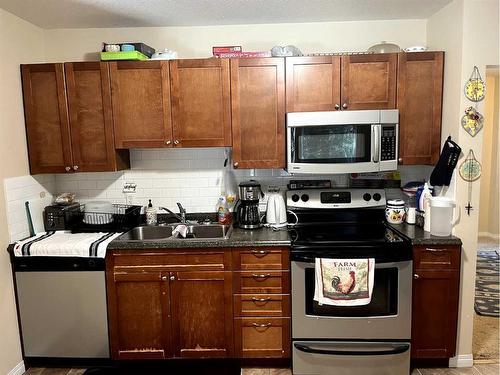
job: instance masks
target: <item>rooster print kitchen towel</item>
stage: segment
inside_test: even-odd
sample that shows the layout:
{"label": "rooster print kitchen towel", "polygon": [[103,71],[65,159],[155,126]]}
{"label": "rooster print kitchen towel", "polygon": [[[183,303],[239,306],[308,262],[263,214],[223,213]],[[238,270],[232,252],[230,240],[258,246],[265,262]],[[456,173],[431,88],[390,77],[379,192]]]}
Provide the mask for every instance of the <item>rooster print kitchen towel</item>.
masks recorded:
{"label": "rooster print kitchen towel", "polygon": [[375,261],[373,258],[365,259],[336,259],[316,258],[315,269],[315,289],[314,300],[321,304],[339,306],[358,306],[370,304],[373,289],[375,266]]}

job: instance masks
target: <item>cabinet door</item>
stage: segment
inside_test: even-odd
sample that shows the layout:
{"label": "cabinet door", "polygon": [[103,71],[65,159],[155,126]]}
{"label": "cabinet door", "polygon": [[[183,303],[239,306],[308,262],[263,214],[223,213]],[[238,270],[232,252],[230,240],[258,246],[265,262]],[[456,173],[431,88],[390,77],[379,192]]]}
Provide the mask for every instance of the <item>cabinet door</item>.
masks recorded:
{"label": "cabinet door", "polygon": [[335,110],[340,108],[340,56],[322,56],[318,57],[290,57],[286,58],[286,108],[287,112],[311,111],[328,111]]}
{"label": "cabinet door", "polygon": [[169,290],[168,277],[158,272],[129,273],[125,272],[114,272],[107,272],[109,325],[112,359],[116,360],[127,359],[160,359],[172,356],[170,341],[171,336],[170,321]]}
{"label": "cabinet door", "polygon": [[230,100],[229,59],[213,59],[174,60],[170,62],[172,117],[174,147],[194,147],[231,146]]}
{"label": "cabinet door", "polygon": [[459,281],[459,270],[436,270],[414,269],[412,322],[412,359],[449,358],[453,356],[455,352],[458,309]]}
{"label": "cabinet door", "polygon": [[233,317],[232,306],[231,272],[217,271],[197,271],[193,272],[185,271],[181,272],[170,272],[170,279],[174,351],[174,355],[180,357],[230,357],[233,352],[233,340],[232,321]]}
{"label": "cabinet door", "polygon": [[63,64],[38,64],[34,65],[21,65],[24,105],[30,167],[31,174],[68,172],[72,170],[72,161],[70,137],[66,100],[64,70]]}
{"label": "cabinet door", "polygon": [[115,147],[120,148],[157,147],[171,146],[172,141],[172,133],[170,113],[170,97],[168,61],[145,61],[141,62],[129,61],[109,62],[111,76],[113,116],[115,136]]}
{"label": "cabinet door", "polygon": [[396,108],[396,80],[397,54],[393,53],[387,54],[374,54],[342,56],[342,70],[341,75],[342,85],[341,100],[343,109],[357,110],[358,109],[392,109]]}
{"label": "cabinet door", "polygon": [[257,58],[255,59],[231,59],[231,92],[233,151],[234,168],[285,168],[285,98],[284,75],[284,58]]}
{"label": "cabinet door", "polygon": [[424,164],[433,165],[437,163],[440,152],[440,145],[442,106],[443,68],[444,52],[423,52],[421,53],[400,53],[398,69],[398,106],[400,113],[400,123],[399,132],[400,144],[399,149],[400,163],[405,164]]}
{"label": "cabinet door", "polygon": [[113,171],[128,167],[127,160],[128,151],[125,155],[115,153],[112,116],[110,83],[108,65],[103,62],[83,62],[81,63],[66,63],[65,68],[71,136],[74,169],[82,172]]}

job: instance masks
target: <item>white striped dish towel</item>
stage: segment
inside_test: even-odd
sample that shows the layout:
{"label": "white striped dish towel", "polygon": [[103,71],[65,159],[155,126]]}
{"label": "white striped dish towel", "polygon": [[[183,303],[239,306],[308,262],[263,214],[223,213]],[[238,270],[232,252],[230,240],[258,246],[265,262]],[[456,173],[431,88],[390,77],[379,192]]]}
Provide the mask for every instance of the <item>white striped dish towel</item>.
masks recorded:
{"label": "white striped dish towel", "polygon": [[49,256],[72,257],[91,257],[104,258],[106,254],[106,250],[109,243],[122,233],[72,233],[68,231],[50,231],[41,233],[27,239],[16,242],[14,246],[14,256]]}

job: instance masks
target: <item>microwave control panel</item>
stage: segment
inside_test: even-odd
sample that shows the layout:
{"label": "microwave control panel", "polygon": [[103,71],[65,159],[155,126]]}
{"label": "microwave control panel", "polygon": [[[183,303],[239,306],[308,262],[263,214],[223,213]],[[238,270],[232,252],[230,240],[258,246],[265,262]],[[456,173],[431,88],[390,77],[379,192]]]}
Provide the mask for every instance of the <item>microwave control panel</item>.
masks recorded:
{"label": "microwave control panel", "polygon": [[382,126],[381,147],[381,161],[392,160],[396,160],[396,137],[397,135],[395,126]]}

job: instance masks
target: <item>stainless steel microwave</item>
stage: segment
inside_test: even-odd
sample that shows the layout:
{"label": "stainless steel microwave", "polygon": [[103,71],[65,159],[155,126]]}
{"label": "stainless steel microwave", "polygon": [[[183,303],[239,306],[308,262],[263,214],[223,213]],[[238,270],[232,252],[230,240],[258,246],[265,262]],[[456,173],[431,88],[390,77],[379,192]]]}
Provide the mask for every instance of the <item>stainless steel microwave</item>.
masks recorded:
{"label": "stainless steel microwave", "polygon": [[290,174],[329,174],[388,171],[397,169],[398,151],[398,123],[399,115],[398,110],[360,110],[354,111],[304,112],[287,113],[287,169]]}

